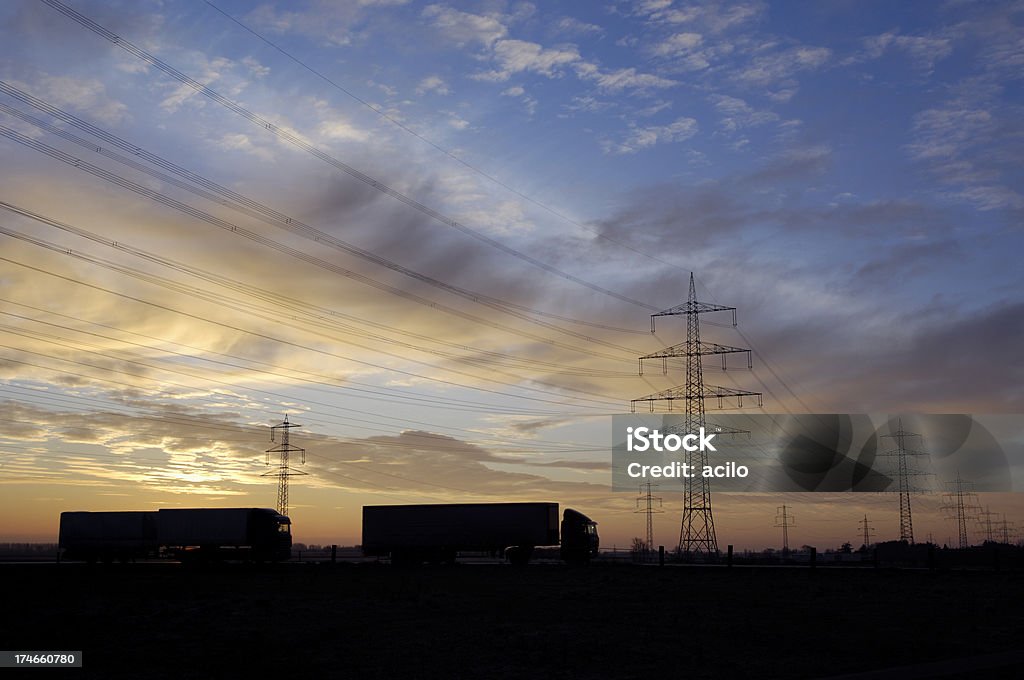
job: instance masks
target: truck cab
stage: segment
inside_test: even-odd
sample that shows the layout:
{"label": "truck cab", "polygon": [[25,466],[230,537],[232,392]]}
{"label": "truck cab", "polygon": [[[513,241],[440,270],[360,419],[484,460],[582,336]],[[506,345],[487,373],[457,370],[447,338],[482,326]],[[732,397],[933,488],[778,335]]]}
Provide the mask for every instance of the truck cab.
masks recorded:
{"label": "truck cab", "polygon": [[561,527],[561,557],[567,564],[586,564],[593,557],[597,556],[599,548],[599,536],[597,530],[597,524],[585,515],[572,509],[564,509]]}
{"label": "truck cab", "polygon": [[270,509],[258,509],[253,511],[251,540],[254,552],[258,558],[264,558],[274,560],[288,560],[291,556],[292,539],[290,518]]}

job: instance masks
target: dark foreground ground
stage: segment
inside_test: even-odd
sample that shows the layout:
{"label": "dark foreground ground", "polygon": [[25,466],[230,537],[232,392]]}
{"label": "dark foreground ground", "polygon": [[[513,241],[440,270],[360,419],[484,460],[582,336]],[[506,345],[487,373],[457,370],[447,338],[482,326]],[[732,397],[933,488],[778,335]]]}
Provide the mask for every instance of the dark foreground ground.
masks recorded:
{"label": "dark foreground ground", "polygon": [[[847,569],[594,566],[583,570],[543,564],[517,569],[501,565],[472,565],[404,571],[380,565],[289,564],[266,567],[231,565],[205,570],[160,564],[106,566],[64,565],[0,565],[0,649],[83,650],[85,669],[24,671],[25,676],[170,678],[197,677],[361,678],[446,677],[520,678],[525,677],[582,678],[824,677],[931,661],[986,658],[993,653],[1024,650],[1024,573],[898,571]],[[960,670],[954,677],[1013,677],[1024,670],[1019,661],[1016,667]],[[923,677],[906,671],[898,677]]]}

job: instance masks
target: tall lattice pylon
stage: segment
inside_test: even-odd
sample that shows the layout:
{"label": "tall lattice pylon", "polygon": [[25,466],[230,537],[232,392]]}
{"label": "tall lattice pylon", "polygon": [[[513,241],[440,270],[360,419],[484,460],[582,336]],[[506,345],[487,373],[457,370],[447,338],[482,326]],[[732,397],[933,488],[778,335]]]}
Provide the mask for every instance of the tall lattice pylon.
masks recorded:
{"label": "tall lattice pylon", "polygon": [[961,478],[958,470],[955,480],[948,482],[949,491],[943,495],[947,499],[942,508],[954,514],[950,516],[956,519],[958,527],[958,545],[961,550],[969,547],[967,524],[969,519],[976,517],[976,513],[981,510],[975,499],[976,495],[971,491],[972,484]]}
{"label": "tall lattice pylon", "polygon": [[280,457],[275,470],[269,471],[261,476],[276,476],[278,480],[277,497],[277,511],[281,514],[287,516],[289,511],[289,480],[291,476],[304,475],[308,473],[293,469],[290,465],[291,453],[301,453],[301,463],[305,465],[305,449],[291,446],[289,429],[301,426],[289,422],[287,414],[283,422],[271,428],[271,442],[275,442],[278,430],[280,430],[280,444],[276,446],[266,450],[267,457],[266,464],[271,465],[271,453],[279,453]]}
{"label": "tall lattice pylon", "polygon": [[994,533],[993,526],[999,524],[991,519],[998,514],[991,512],[989,507],[987,505],[984,511],[978,512],[978,522],[981,528],[985,533],[985,541],[990,543],[994,541]]}
{"label": "tall lattice pylon", "polygon": [[784,558],[789,556],[789,537],[788,532],[789,528],[795,524],[793,515],[789,513],[785,504],[777,508],[777,513],[775,522],[775,526],[782,529],[783,545],[783,550],[782,555]]}
{"label": "tall lattice pylon", "polygon": [[662,498],[653,496],[651,490],[657,486],[649,482],[639,485],[640,495],[637,499],[635,512],[646,514],[646,529],[644,549],[645,559],[653,553],[654,548],[653,515],[662,513]]}
{"label": "tall lattice pylon", "polygon": [[[675,400],[684,400],[686,405],[684,428],[687,433],[695,433],[707,425],[705,417],[705,399],[716,398],[722,408],[726,399],[735,398],[737,407],[743,407],[743,396],[755,396],[759,407],[762,403],[762,393],[704,384],[702,357],[708,355],[723,355],[723,369],[727,368],[724,355],[746,352],[748,369],[751,365],[750,350],[700,341],[700,314],[723,311],[731,311],[736,326],[736,308],[697,301],[694,278],[691,272],[687,302],[651,315],[651,332],[655,331],[655,317],[683,315],[687,317],[687,341],[639,358],[641,376],[645,359],[662,359],[663,369],[667,373],[667,359],[677,357],[686,357],[686,384],[630,401],[633,413],[638,402],[647,402],[652,413],[657,403],[666,403],[668,410],[672,409]],[[710,480],[699,473],[707,464],[707,451],[687,452],[685,461],[696,474],[683,480],[684,494],[679,544],[679,550],[687,560],[717,557],[718,546],[712,509]]]}
{"label": "tall lattice pylon", "polygon": [[916,457],[927,456],[926,452],[908,447],[908,441],[914,438],[921,438],[919,434],[903,431],[901,417],[898,421],[896,431],[881,437],[894,439],[896,443],[896,448],[885,452],[880,455],[895,458],[897,463],[897,474],[900,508],[900,523],[899,540],[914,544],[914,540],[911,501],[911,494],[918,490],[911,484],[911,477],[925,474],[914,465],[913,461]]}
{"label": "tall lattice pylon", "polygon": [[863,546],[866,550],[873,543],[872,538],[876,530],[871,525],[866,514],[865,513],[863,520],[859,521],[859,527],[863,534]]}

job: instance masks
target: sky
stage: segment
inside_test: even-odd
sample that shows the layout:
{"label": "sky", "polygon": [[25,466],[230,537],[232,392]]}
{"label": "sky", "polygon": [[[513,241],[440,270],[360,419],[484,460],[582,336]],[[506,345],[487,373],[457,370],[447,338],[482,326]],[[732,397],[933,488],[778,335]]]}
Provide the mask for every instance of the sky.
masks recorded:
{"label": "sky", "polygon": [[[1024,406],[1024,269],[1019,264],[1024,213],[1024,3],[1018,2],[458,2],[58,2],[27,0],[0,4],[0,396],[7,416],[0,424],[0,541],[54,541],[60,511],[275,505],[270,426],[289,416],[294,444],[306,449],[289,494],[297,542],[357,544],[365,504],[522,500],[558,501],[598,520],[604,546],[625,546],[644,529],[632,494],[610,491],[610,415],[629,411],[630,400],[683,383],[681,363],[637,375],[637,357],[685,340],[685,322],[670,316],[651,335],[649,314],[685,301],[691,271],[701,300],[738,307],[738,329],[727,315],[704,315],[703,339],[754,349],[752,370],[704,368],[706,382],[764,392],[763,413],[1021,413]],[[856,540],[865,514],[882,540],[898,535],[897,497],[883,494],[722,494],[714,496],[718,543],[753,549],[780,543],[775,509],[785,502],[797,519],[789,540],[825,548]],[[942,541],[957,534],[938,493],[916,498],[915,531]],[[665,484],[655,540],[672,547],[678,540],[681,493]],[[985,494],[978,504],[1023,523],[1024,502],[1014,494]]]}

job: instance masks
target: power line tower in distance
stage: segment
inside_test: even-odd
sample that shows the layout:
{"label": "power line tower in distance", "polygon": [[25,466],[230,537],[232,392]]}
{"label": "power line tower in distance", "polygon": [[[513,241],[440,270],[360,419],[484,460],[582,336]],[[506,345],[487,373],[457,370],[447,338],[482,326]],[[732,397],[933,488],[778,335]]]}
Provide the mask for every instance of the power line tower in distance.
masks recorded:
{"label": "power line tower in distance", "polygon": [[652,496],[652,489],[657,486],[649,482],[640,485],[640,495],[636,500],[636,513],[644,513],[646,516],[646,529],[644,549],[644,561],[648,561],[654,550],[653,525],[653,515],[662,513],[662,498]]}
{"label": "power line tower in distance", "polygon": [[870,523],[866,514],[865,514],[862,520],[860,520],[858,524],[863,536],[863,547],[866,551],[873,543],[872,538],[875,533],[875,529]]}
{"label": "power line tower in distance", "polygon": [[998,522],[993,522],[992,518],[998,514],[991,512],[989,507],[986,506],[985,510],[978,513],[978,521],[985,534],[985,541],[989,543],[995,542],[994,535],[993,526],[998,524]]}
{"label": "power line tower in distance", "polygon": [[955,513],[950,515],[951,519],[956,519],[958,527],[958,544],[960,549],[966,549],[969,545],[967,527],[967,521],[977,515],[972,514],[981,509],[975,500],[975,494],[970,490],[971,483],[962,479],[958,470],[955,480],[947,483],[949,491],[944,494],[946,501],[942,508],[948,512]]}
{"label": "power line tower in distance", "polygon": [[[690,272],[688,300],[684,303],[651,315],[651,333],[655,332],[656,317],[685,315],[687,320],[686,341],[640,357],[640,374],[643,375],[643,361],[650,359],[662,359],[663,372],[667,373],[669,358],[685,358],[686,384],[631,400],[631,411],[635,412],[637,403],[648,402],[651,413],[655,411],[655,404],[664,403],[670,412],[676,400],[683,400],[685,404],[684,429],[686,433],[696,433],[702,428],[708,427],[705,416],[705,399],[717,398],[720,409],[724,407],[725,399],[735,400],[737,408],[743,408],[743,396],[757,397],[757,406],[763,406],[762,393],[704,384],[702,356],[723,355],[722,368],[726,369],[726,354],[747,353],[747,367],[752,368],[751,350],[701,341],[699,315],[713,312],[732,311],[732,326],[736,327],[736,308],[698,301],[696,297],[694,275]],[[718,557],[718,546],[713,517],[710,481],[700,473],[707,464],[707,451],[699,450],[686,453],[686,462],[696,474],[683,479],[684,495],[678,550],[686,561],[712,560]]]}
{"label": "power line tower in distance", "polygon": [[918,490],[911,485],[911,477],[919,476],[925,474],[918,469],[914,462],[919,457],[928,455],[923,450],[908,448],[908,442],[922,436],[918,434],[904,431],[902,425],[902,419],[899,418],[896,431],[889,434],[881,437],[895,439],[896,448],[885,452],[880,455],[896,459],[900,509],[900,520],[899,539],[913,545],[914,541],[911,502],[911,494]]}
{"label": "power line tower in distance", "polygon": [[787,506],[784,504],[778,508],[775,523],[775,527],[782,527],[783,545],[783,559],[789,556],[789,538],[788,533],[789,527],[794,526],[793,516],[789,514]]}
{"label": "power line tower in distance", "polygon": [[1011,545],[1011,537],[1013,533],[1013,523],[1007,521],[1005,512],[1002,516],[1002,520],[996,522],[997,528],[998,526],[1002,544]]}
{"label": "power line tower in distance", "polygon": [[290,445],[290,429],[302,426],[290,423],[286,413],[283,423],[271,427],[271,442],[275,442],[278,431],[280,431],[280,445],[267,449],[266,465],[271,466],[271,454],[276,453],[280,454],[276,469],[263,474],[262,476],[276,476],[278,481],[276,510],[281,514],[287,516],[289,511],[289,480],[290,476],[306,475],[307,473],[292,468],[290,462],[292,453],[301,453],[301,464],[305,464],[305,449]]}

